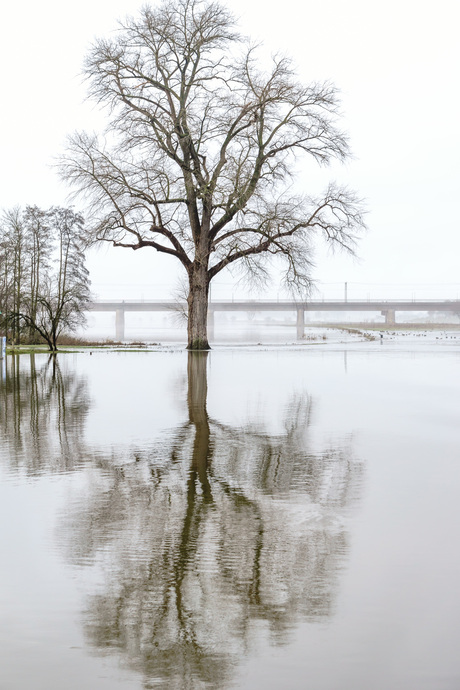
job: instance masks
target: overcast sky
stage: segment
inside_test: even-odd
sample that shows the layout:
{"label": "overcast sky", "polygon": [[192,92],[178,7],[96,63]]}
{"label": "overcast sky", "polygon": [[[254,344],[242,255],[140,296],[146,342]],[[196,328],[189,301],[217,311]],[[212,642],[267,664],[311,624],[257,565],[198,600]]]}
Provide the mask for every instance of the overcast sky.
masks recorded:
{"label": "overcast sky", "polygon": [[[343,127],[349,132],[354,158],[346,167],[330,169],[327,176],[352,186],[367,202],[369,232],[358,248],[359,262],[318,249],[314,277],[326,284],[357,283],[372,291],[371,285],[384,284],[413,285],[417,295],[427,283],[439,290],[451,283],[460,294],[460,229],[458,210],[460,195],[460,95],[459,90],[460,44],[458,37],[460,6],[457,0],[388,0],[384,4],[362,0],[323,0],[319,2],[288,0],[270,5],[264,0],[227,0],[227,4],[240,19],[241,32],[261,42],[271,51],[291,54],[303,81],[331,79],[342,92]],[[0,58],[2,67],[2,125],[0,129],[1,171],[0,208],[29,204],[43,206],[66,203],[67,191],[52,168],[53,158],[63,152],[66,135],[77,129],[100,130],[106,118],[85,100],[86,90],[80,75],[83,60],[92,38],[107,35],[126,14],[135,14],[142,3],[132,0],[79,0],[78,4],[52,0],[26,0],[3,7],[0,31]],[[136,252],[115,248],[92,255],[89,261],[95,292],[107,297],[119,281],[126,284],[126,297],[153,296],[155,284],[161,297],[173,281],[174,266],[147,249]],[[232,292],[230,276],[221,278],[220,294],[225,297]],[[306,177],[300,180],[306,191],[317,182]],[[321,171],[318,179],[328,180]]]}

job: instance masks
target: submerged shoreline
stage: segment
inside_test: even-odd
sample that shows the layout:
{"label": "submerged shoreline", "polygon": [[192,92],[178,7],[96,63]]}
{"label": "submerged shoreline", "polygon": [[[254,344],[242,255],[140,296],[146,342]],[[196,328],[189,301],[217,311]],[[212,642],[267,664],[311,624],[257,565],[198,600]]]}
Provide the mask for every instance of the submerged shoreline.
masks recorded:
{"label": "submerged shoreline", "polygon": [[[246,348],[251,350],[260,348],[279,349],[302,349],[316,345],[344,345],[370,343],[382,343],[422,342],[433,344],[448,342],[452,344],[460,343],[460,325],[444,325],[440,328],[414,325],[406,325],[396,328],[382,328],[354,326],[334,326],[329,324],[325,326],[316,326],[306,327],[303,338],[273,341],[268,338],[250,340],[242,338],[241,342],[222,339],[211,344],[211,350],[221,350]],[[90,340],[79,338],[72,339],[68,337],[55,354],[68,354],[82,352],[141,352],[186,351],[185,341],[169,340],[159,342],[132,340],[134,341]],[[29,354],[51,354],[44,344],[6,346],[6,356]]]}

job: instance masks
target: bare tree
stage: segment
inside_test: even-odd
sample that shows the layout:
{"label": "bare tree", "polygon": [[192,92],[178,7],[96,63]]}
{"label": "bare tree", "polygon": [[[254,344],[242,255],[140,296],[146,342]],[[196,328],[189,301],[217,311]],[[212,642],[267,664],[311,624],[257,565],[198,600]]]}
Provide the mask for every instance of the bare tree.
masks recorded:
{"label": "bare tree", "polygon": [[[36,321],[40,297],[42,293],[43,284],[49,272],[52,252],[52,235],[50,225],[50,212],[35,206],[27,206],[23,214],[23,221],[25,228],[26,236],[27,258],[29,269],[28,274],[29,284],[27,292],[28,296],[28,310],[32,321]],[[29,334],[31,340],[35,334],[32,327]]]}
{"label": "bare tree", "polygon": [[275,255],[285,261],[285,280],[300,289],[308,287],[310,280],[312,234],[318,229],[329,242],[353,253],[357,235],[364,225],[359,199],[347,189],[331,184],[322,197],[290,194],[292,164],[296,154],[305,154],[321,165],[347,158],[349,151],[345,135],[337,128],[338,100],[336,88],[331,83],[315,83],[305,86],[298,82],[289,59],[275,56],[268,72],[259,69],[255,49],[235,32],[233,16],[220,3],[197,0],[165,0],[157,8],[143,7],[138,18],[125,20],[114,40],[98,40],[88,55],[85,68],[92,98],[109,109],[110,118],[104,142],[82,132],[73,136],[62,162],[62,175],[87,198],[93,213],[91,239],[134,249],[149,247],[178,259],[188,275],[188,349],[207,349],[207,302],[210,281],[225,268],[236,264],[253,276],[266,276],[268,259]]}
{"label": "bare tree", "polygon": [[1,292],[2,302],[2,325],[13,342],[20,342],[21,324],[17,316],[24,306],[28,285],[29,274],[27,236],[22,212],[19,206],[3,212],[0,224],[0,234],[1,240],[0,253],[2,284]]}
{"label": "bare tree", "polygon": [[0,222],[0,308],[1,312],[0,319],[0,326],[2,330],[6,328],[6,324],[4,318],[4,313],[10,306],[12,302],[13,287],[12,272],[12,257],[9,244],[8,237],[5,226],[5,217]]}
{"label": "bare tree", "polygon": [[89,274],[86,268],[82,242],[83,218],[71,209],[55,207],[48,212],[51,227],[57,243],[56,270],[48,274],[33,304],[19,314],[22,321],[39,334],[47,343],[50,351],[57,352],[57,340],[62,332],[72,332],[85,321],[85,310],[90,299]]}

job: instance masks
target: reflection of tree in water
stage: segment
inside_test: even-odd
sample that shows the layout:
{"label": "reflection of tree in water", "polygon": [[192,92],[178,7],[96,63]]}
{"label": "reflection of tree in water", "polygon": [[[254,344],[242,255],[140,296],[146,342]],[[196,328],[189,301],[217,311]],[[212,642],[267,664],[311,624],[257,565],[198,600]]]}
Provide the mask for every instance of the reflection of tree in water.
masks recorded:
{"label": "reflection of tree in water", "polygon": [[294,399],[286,418],[285,433],[276,438],[253,427],[234,429],[208,418],[207,409],[206,353],[190,353],[188,365],[188,421],[152,452],[133,453],[132,461],[119,459],[112,472],[103,475],[81,513],[70,516],[71,556],[74,562],[99,564],[105,576],[100,589],[90,597],[85,626],[89,642],[100,651],[120,652],[128,665],[142,674],[146,688],[160,686],[173,688],[224,687],[257,626],[267,626],[275,643],[286,642],[289,630],[300,620],[319,621],[331,614],[338,575],[347,552],[347,534],[342,515],[359,490],[362,465],[353,461],[347,448],[331,449],[316,456],[308,451],[308,435],[312,406],[308,396]]}
{"label": "reflection of tree in water", "polygon": [[29,358],[25,355],[8,357],[3,377],[0,382],[0,437],[11,467],[22,468],[31,475],[46,472],[71,470],[82,461],[84,454],[84,439],[83,430],[89,407],[89,400],[86,379],[73,372],[63,372],[55,355],[45,359],[31,354]]}

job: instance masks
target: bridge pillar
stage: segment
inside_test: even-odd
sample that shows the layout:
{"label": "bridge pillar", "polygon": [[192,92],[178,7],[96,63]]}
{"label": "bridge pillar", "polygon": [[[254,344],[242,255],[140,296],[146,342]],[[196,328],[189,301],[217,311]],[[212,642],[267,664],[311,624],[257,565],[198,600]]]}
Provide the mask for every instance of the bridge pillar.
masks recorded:
{"label": "bridge pillar", "polygon": [[388,326],[394,326],[396,323],[395,314],[395,310],[393,309],[386,309],[381,312],[381,314],[385,316],[385,324]]}
{"label": "bridge pillar", "polygon": [[296,321],[297,329],[297,338],[301,340],[304,336],[305,319],[304,314],[304,310],[303,308],[301,309],[297,309],[297,323]]}
{"label": "bridge pillar", "polygon": [[116,309],[115,328],[115,339],[118,341],[123,341],[125,337],[125,311],[122,307],[122,309]]}
{"label": "bridge pillar", "polygon": [[215,315],[215,313],[213,309],[208,309],[207,321],[208,335],[208,340],[214,340]]}

